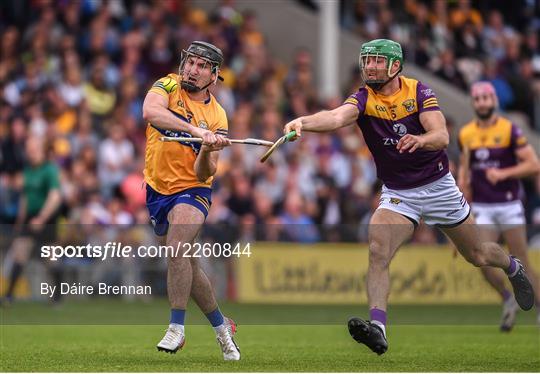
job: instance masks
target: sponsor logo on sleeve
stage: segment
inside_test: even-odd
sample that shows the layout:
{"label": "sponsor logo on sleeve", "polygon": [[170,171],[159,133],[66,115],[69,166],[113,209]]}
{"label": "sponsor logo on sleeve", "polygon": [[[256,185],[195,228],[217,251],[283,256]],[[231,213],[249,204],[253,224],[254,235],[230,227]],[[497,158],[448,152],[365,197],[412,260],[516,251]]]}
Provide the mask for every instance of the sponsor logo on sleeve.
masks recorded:
{"label": "sponsor logo on sleeve", "polygon": [[434,96],[434,92],[433,91],[431,88],[425,88],[427,89],[422,89],[421,92],[424,96]]}

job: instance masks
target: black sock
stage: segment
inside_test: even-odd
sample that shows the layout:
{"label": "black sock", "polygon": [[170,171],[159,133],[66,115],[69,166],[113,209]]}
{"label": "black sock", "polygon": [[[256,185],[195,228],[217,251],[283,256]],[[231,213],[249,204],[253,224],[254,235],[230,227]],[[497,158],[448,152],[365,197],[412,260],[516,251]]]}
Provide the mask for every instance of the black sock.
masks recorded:
{"label": "black sock", "polygon": [[10,276],[9,280],[9,284],[6,295],[7,298],[11,298],[17,281],[22,273],[23,268],[22,264],[18,263],[14,263],[12,267]]}

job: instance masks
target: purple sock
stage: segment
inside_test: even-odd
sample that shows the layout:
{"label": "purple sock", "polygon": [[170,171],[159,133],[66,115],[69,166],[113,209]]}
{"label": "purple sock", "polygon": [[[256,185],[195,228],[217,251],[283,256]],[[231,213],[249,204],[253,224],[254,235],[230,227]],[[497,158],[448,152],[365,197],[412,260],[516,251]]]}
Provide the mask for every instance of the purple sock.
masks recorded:
{"label": "purple sock", "polygon": [[386,326],[387,318],[387,316],[386,311],[381,310],[381,309],[374,308],[370,310],[370,320],[373,321],[377,321]]}
{"label": "purple sock", "polygon": [[502,292],[503,302],[505,302],[509,300],[512,296],[512,294],[508,289],[504,289]]}
{"label": "purple sock", "polygon": [[510,264],[508,269],[507,272],[506,270],[507,274],[511,275],[516,271],[517,265],[517,264],[514,258],[510,256],[509,255]]}

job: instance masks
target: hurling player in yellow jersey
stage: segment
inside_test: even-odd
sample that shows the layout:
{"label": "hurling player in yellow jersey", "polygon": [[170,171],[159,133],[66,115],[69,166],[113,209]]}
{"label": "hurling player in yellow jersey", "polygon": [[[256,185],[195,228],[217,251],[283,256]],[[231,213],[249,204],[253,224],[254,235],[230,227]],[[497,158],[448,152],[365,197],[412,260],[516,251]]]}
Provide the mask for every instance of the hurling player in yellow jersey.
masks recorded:
{"label": "hurling player in yellow jersey", "polygon": [[[533,147],[528,142],[520,128],[498,113],[498,100],[494,86],[489,81],[481,81],[473,84],[471,88],[472,104],[477,117],[461,128],[459,135],[459,143],[462,150],[458,182],[462,190],[469,193],[472,204],[472,211],[486,238],[495,242],[502,235],[509,248],[509,252],[521,260],[535,289],[538,322],[540,325],[540,286],[537,275],[532,267],[527,254],[526,222],[523,205],[521,201],[522,189],[520,179],[540,172],[540,163]],[[504,274],[498,269],[482,267],[482,273],[491,286],[500,294],[503,301],[503,311],[500,327],[501,331],[510,331],[514,324],[516,313],[519,309],[510,290],[506,287]]]}
{"label": "hurling player in yellow jersey", "polygon": [[[147,206],[156,235],[164,242],[176,249],[179,243],[193,243],[204,222],[211,204],[211,183],[217,168],[219,150],[231,144],[226,137],[228,126],[225,112],[207,88],[217,82],[223,57],[220,49],[206,42],[193,41],[187,50],[183,50],[178,74],[171,74],[156,81],[146,96],[143,106],[143,116],[148,123],[146,133],[147,138],[144,175],[147,186]],[[185,344],[184,326],[185,312],[190,295],[207,317],[214,328],[225,360],[240,360],[240,352],[233,338],[236,328],[233,321],[223,316],[218,306],[209,280],[195,257],[184,257],[182,252],[168,257],[168,295],[171,308],[170,324],[163,339],[157,345],[158,350],[174,353]],[[158,139],[162,136],[203,138],[203,144],[184,142],[163,142]]]}

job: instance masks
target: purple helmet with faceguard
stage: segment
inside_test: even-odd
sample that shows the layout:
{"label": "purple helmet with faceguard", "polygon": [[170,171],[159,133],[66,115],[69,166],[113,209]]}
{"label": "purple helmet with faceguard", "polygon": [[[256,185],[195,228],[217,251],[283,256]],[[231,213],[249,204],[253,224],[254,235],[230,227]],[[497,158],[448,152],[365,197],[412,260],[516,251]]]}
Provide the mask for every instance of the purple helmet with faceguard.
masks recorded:
{"label": "purple helmet with faceguard", "polygon": [[212,73],[216,75],[215,80],[210,82],[203,87],[199,87],[195,84],[186,80],[182,79],[181,86],[184,89],[189,92],[197,92],[206,89],[210,84],[215,83],[217,79],[223,80],[223,78],[218,75],[219,71],[224,59],[222,51],[217,47],[209,43],[201,41],[193,41],[187,49],[182,50],[180,67],[179,68],[179,75],[183,77],[184,68],[188,58],[193,57],[203,59],[205,63],[210,64]]}

